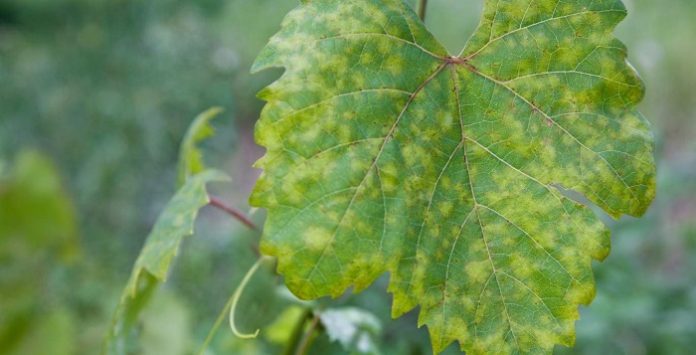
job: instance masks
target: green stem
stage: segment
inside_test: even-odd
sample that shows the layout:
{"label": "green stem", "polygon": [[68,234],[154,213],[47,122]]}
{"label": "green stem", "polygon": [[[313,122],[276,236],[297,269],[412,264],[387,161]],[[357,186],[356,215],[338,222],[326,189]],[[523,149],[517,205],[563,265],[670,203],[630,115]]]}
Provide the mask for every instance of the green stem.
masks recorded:
{"label": "green stem", "polygon": [[418,0],[418,11],[417,13],[420,19],[424,22],[425,22],[426,11],[427,5],[427,0]]}
{"label": "green stem", "polygon": [[285,348],[284,355],[293,355],[295,354],[303,335],[305,326],[307,320],[312,319],[312,309],[307,308],[298,319],[294,327],[291,335],[287,343]]}
{"label": "green stem", "polygon": [[[319,315],[315,314],[306,332],[303,337],[301,342],[298,347],[294,355],[306,355],[312,343],[318,334],[320,330],[318,326],[319,324]],[[315,335],[315,331],[317,332]]]}
{"label": "green stem", "polygon": [[217,331],[220,326],[225,318],[232,304],[233,296],[230,297],[222,310],[218,316],[213,326],[210,330],[204,342],[200,348],[197,354],[202,355],[204,354]]}

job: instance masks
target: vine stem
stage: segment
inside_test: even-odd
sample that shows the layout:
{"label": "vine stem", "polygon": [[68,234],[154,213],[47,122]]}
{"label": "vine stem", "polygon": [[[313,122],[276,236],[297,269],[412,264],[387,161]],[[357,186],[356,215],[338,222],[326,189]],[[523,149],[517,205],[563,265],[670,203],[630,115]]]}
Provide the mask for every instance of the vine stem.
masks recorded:
{"label": "vine stem", "polygon": [[203,355],[207,349],[210,343],[214,337],[228,312],[232,304],[233,296],[230,296],[227,302],[218,316],[213,326],[210,330],[204,342],[199,349],[197,353],[199,355]]}
{"label": "vine stem", "polygon": [[303,311],[303,312],[297,321],[293,329],[290,337],[287,343],[285,348],[284,355],[296,355],[296,350],[303,337],[305,325],[307,321],[313,318],[312,311],[309,307]]}
{"label": "vine stem", "polygon": [[319,331],[318,327],[320,318],[318,314],[315,314],[311,321],[308,328],[301,341],[294,355],[306,355],[309,348],[314,339],[315,331]]}
{"label": "vine stem", "polygon": [[425,22],[426,11],[427,5],[428,0],[418,0],[418,11],[417,13],[421,21]]}
{"label": "vine stem", "polygon": [[209,196],[209,204],[227,213],[251,229],[258,230],[258,227],[252,222],[250,218],[246,216],[243,212],[236,208],[228,205],[223,201],[219,198],[215,196]]}

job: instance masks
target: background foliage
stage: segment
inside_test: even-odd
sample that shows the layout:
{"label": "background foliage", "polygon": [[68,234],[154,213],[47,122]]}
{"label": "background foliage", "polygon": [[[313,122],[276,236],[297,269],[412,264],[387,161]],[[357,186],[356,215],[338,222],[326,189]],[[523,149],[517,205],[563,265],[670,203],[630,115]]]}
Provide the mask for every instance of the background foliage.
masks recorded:
{"label": "background foliage", "polygon": [[[157,216],[176,188],[178,144],[193,116],[211,106],[222,106],[227,110],[213,122],[218,135],[204,145],[208,162],[232,175],[234,183],[211,187],[233,205],[243,208],[257,172],[249,166],[263,152],[251,142],[251,129],[262,103],[253,96],[279,72],[248,75],[251,61],[270,35],[278,29],[281,17],[296,4],[294,0],[159,0],[5,0],[0,3],[0,261],[0,353],[33,354],[49,348],[54,354],[98,353],[112,313],[137,254]],[[648,91],[641,109],[654,125],[658,143],[658,196],[644,219],[625,218],[611,224],[613,250],[606,262],[596,265],[598,296],[590,308],[583,309],[575,349],[558,349],[560,353],[687,354],[696,344],[696,199],[696,82],[693,63],[696,4],[690,0],[673,0],[666,4],[648,0],[626,0],[630,16],[619,26],[618,35],[629,47],[629,55],[646,82]],[[199,346],[220,309],[255,257],[250,246],[258,237],[216,210],[204,208],[194,236],[186,240],[167,285],[158,291],[143,318],[139,345],[132,347],[132,353],[189,354]],[[236,340],[223,327],[208,352],[278,353],[293,324],[294,303],[268,268],[256,277],[241,302],[238,322],[244,330],[263,329],[259,340]],[[374,314],[382,325],[369,333],[381,353],[417,354],[431,351],[425,329],[416,329],[414,312],[398,320],[389,319],[390,297],[385,294],[386,279],[382,279],[362,294],[318,302],[329,307],[356,307]],[[457,52],[477,23],[482,0],[430,0],[427,25],[451,51]],[[313,345],[316,352],[340,351],[341,346],[324,335]],[[61,228],[41,228],[58,222]]]}

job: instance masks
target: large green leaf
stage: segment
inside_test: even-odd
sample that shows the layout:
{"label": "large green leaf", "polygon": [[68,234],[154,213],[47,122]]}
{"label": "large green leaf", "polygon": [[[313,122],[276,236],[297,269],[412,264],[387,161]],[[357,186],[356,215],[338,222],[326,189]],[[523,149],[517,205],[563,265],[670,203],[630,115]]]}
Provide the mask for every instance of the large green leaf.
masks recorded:
{"label": "large green leaf", "polygon": [[158,218],[137,259],[130,278],[124,290],[119,304],[114,314],[111,327],[105,343],[104,354],[122,354],[129,353],[129,347],[135,334],[134,327],[137,322],[139,313],[143,310],[158,285],[165,281],[172,261],[178,252],[179,246],[184,237],[193,234],[194,225],[199,209],[209,203],[209,199],[206,189],[206,184],[210,182],[228,180],[226,174],[213,170],[205,170],[187,179],[185,183],[168,203]]}
{"label": "large green leaf", "polygon": [[387,270],[391,275],[389,290],[394,294],[393,315],[398,316],[420,305],[419,324],[427,324],[436,353],[455,340],[470,353],[549,352],[555,344],[572,345],[579,304],[589,304],[595,293],[591,262],[605,258],[609,251],[609,232],[589,208],[565,197],[558,188],[577,190],[616,219],[623,214],[642,215],[654,196],[653,142],[648,123],[633,107],[643,98],[644,86],[626,59],[626,49],[611,33],[627,13],[620,0],[486,0],[480,25],[459,56],[449,55],[407,5],[398,0],[307,0],[285,18],[281,29],[259,55],[253,69],[285,67],[285,74],[259,94],[267,102],[256,128],[256,141],[268,149],[257,165],[265,170],[252,193],[251,204],[269,209],[261,246],[263,253],[277,257],[288,287],[302,299],[339,295],[352,286],[359,292]]}

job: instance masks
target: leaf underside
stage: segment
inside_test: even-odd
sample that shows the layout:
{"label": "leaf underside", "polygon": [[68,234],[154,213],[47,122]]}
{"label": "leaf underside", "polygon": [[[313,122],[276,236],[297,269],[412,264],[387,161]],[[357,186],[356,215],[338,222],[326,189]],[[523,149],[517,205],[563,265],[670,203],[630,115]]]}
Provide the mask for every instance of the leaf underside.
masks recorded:
{"label": "leaf underside", "polygon": [[190,176],[168,203],[163,211],[159,216],[142,249],[136,261],[130,277],[112,319],[112,324],[104,344],[103,354],[123,354],[128,353],[128,349],[139,314],[147,304],[151,296],[159,284],[165,281],[173,260],[177,254],[183,238],[193,234],[195,221],[200,208],[208,204],[209,200],[206,185],[212,182],[228,181],[229,179],[224,173],[214,170],[205,170],[194,175]]}
{"label": "leaf underside", "polygon": [[457,340],[467,353],[550,352],[555,344],[572,345],[579,304],[589,304],[595,293],[590,261],[603,259],[609,253],[609,232],[589,208],[563,196],[557,186],[577,191],[615,218],[623,214],[642,215],[654,197],[655,173],[652,138],[648,123],[633,107],[643,98],[644,86],[626,59],[626,49],[611,33],[627,13],[620,0],[486,0],[481,23],[459,56],[449,55],[407,5],[397,0],[308,0],[286,16],[281,29],[261,52],[252,70],[284,66],[285,74],[259,94],[267,102],[256,128],[256,141],[268,150],[257,166],[265,169],[251,196],[251,204],[269,209],[261,246],[263,253],[276,257],[289,289],[303,299],[341,295],[349,286],[360,292],[382,274],[389,271],[394,317],[420,306],[419,325],[427,324],[435,353]]}

